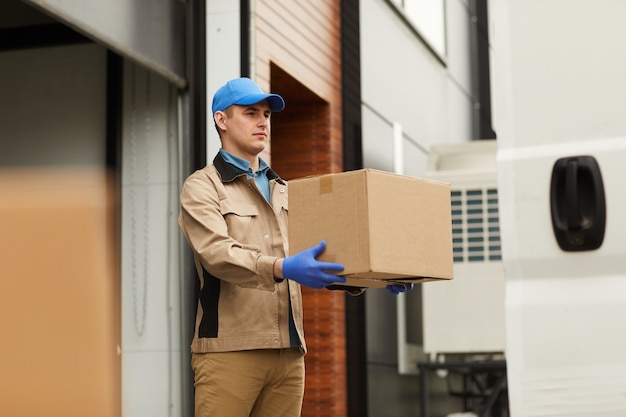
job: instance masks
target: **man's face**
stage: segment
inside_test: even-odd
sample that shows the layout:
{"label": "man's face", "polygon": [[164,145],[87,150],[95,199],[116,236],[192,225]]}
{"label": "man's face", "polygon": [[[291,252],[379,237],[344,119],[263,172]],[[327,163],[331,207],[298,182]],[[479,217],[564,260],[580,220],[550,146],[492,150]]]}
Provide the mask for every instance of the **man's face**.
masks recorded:
{"label": "man's face", "polygon": [[252,105],[244,106],[234,105],[230,107],[224,112],[217,112],[215,116],[215,121],[222,130],[222,147],[226,150],[236,155],[245,159],[256,158],[265,148],[269,140],[270,128],[270,118],[271,112],[266,100]]}

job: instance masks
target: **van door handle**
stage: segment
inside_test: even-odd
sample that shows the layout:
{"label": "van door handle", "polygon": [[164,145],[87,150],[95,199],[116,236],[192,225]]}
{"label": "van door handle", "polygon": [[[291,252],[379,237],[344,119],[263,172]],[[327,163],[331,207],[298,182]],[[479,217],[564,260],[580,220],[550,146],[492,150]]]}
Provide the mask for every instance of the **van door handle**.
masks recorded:
{"label": "van door handle", "polygon": [[582,221],[580,214],[580,208],[578,202],[578,160],[569,160],[565,167],[565,196],[567,203],[565,210],[567,217],[567,228],[572,231],[580,229]]}
{"label": "van door handle", "polygon": [[550,192],[551,214],[553,229],[556,239],[561,249],[565,251],[584,251],[598,249],[602,244],[604,238],[606,222],[606,208],[604,188],[600,168],[595,158],[591,156],[576,156],[558,159],[553,166]]}

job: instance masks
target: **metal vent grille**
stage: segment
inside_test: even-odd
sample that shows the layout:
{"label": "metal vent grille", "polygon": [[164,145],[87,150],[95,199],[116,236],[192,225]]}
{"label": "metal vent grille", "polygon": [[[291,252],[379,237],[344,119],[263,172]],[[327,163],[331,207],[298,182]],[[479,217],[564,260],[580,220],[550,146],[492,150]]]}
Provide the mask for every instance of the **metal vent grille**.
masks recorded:
{"label": "metal vent grille", "polygon": [[452,219],[452,231],[454,262],[488,262],[501,261],[501,251],[500,230],[498,206],[498,196],[496,188],[483,187],[481,188],[473,187],[465,189],[456,189],[451,191]]}

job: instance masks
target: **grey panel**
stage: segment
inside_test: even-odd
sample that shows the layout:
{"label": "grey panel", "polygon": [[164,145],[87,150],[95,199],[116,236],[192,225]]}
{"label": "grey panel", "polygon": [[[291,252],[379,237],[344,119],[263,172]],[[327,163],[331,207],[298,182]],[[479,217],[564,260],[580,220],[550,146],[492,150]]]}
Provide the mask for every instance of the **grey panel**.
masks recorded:
{"label": "grey panel", "polygon": [[385,290],[368,290],[365,301],[367,314],[366,324],[367,362],[372,363],[391,365],[397,370],[397,326],[396,297]]}
{"label": "grey panel", "polygon": [[0,53],[0,95],[8,99],[0,101],[0,167],[51,166],[67,167],[72,166],[105,166],[106,122],[106,50],[98,45],[88,43],[61,47],[7,51]]}
{"label": "grey panel", "polygon": [[181,0],[109,0],[105,1],[89,0],[22,0],[49,14],[110,49],[160,74],[182,89],[186,85],[185,72],[185,3]]}

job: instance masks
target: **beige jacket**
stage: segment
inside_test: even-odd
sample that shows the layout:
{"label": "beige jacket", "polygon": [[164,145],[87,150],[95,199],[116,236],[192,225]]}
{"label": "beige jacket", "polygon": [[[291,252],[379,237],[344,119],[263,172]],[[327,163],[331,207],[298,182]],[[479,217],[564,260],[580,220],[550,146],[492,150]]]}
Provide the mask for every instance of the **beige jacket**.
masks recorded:
{"label": "beige jacket", "polygon": [[299,284],[291,280],[275,281],[273,274],[273,265],[277,258],[288,256],[288,186],[273,170],[269,170],[271,206],[265,199],[254,183],[245,173],[228,164],[218,153],[213,164],[195,172],[184,183],[181,193],[181,211],[177,222],[192,249],[200,287],[194,335],[191,347],[193,353],[282,348],[290,347],[289,326],[289,308],[291,307],[302,351],[306,352],[303,329],[302,300]]}

